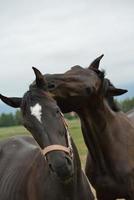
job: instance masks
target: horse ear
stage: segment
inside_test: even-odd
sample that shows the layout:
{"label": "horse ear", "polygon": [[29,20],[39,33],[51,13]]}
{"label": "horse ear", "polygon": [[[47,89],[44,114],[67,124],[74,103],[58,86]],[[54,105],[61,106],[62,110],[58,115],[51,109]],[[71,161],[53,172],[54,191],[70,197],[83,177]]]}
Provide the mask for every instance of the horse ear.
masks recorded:
{"label": "horse ear", "polygon": [[129,91],[125,89],[115,88],[110,86],[107,91],[107,94],[105,95],[110,96],[118,96],[126,93],[127,92]]}
{"label": "horse ear", "polygon": [[88,68],[91,69],[89,68],[94,69],[99,69],[100,60],[101,60],[104,55],[103,53],[102,55],[98,57],[90,64]]}
{"label": "horse ear", "polygon": [[36,78],[36,86],[41,89],[42,87],[44,90],[44,86],[47,86],[47,82],[44,77],[43,75],[37,68],[33,67],[32,68],[34,71]]}
{"label": "horse ear", "polygon": [[16,108],[20,108],[22,100],[22,98],[12,97],[6,97],[0,94],[0,98],[3,102],[12,107]]}

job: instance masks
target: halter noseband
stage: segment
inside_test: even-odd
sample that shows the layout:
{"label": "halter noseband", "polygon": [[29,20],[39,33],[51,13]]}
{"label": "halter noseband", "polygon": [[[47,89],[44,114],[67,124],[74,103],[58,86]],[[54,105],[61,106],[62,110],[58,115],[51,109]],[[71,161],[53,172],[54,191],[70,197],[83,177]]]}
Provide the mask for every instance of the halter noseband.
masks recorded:
{"label": "halter noseband", "polygon": [[43,155],[46,156],[49,152],[56,151],[63,151],[71,156],[72,151],[71,150],[69,147],[67,147],[60,145],[52,145],[45,147],[42,151]]}
{"label": "halter noseband", "polygon": [[66,153],[72,158],[73,156],[73,152],[71,142],[70,134],[69,134],[67,122],[65,120],[64,116],[62,112],[60,112],[60,113],[62,117],[63,122],[66,130],[66,135],[67,143],[68,147],[66,147],[62,145],[57,144],[51,145],[50,145],[46,147],[42,150],[43,155],[46,157],[46,156],[49,152],[56,151],[62,151]]}

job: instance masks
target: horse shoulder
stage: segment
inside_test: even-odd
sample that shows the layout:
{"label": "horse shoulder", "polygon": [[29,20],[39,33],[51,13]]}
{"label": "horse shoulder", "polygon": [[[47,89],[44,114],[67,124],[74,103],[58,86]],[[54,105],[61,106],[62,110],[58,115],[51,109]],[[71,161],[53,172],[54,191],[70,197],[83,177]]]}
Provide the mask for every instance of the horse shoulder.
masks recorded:
{"label": "horse shoulder", "polygon": [[[33,171],[32,169],[36,163],[37,160],[42,159],[42,156],[39,148],[32,138],[31,138],[27,136],[26,137],[22,136],[16,136],[18,137],[13,137],[9,139],[4,140],[0,142],[0,150],[1,148],[0,155],[0,196],[2,200],[7,199],[13,200],[18,199],[20,199],[20,194],[22,194],[21,197],[22,199],[26,199],[27,193],[27,189],[28,179],[30,175]],[[34,178],[33,180],[33,185],[34,183]],[[40,170],[40,167],[37,169]]]}

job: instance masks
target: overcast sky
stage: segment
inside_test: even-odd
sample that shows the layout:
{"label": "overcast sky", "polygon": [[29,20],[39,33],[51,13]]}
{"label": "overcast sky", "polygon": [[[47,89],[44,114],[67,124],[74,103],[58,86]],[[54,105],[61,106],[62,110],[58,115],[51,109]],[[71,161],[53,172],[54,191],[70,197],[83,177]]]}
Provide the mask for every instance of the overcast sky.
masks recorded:
{"label": "overcast sky", "polygon": [[6,95],[13,96],[18,96],[23,94],[28,89],[28,85],[34,80],[34,76],[31,67],[34,66],[40,69],[44,73],[51,73],[64,72],[72,66],[78,64],[84,67],[87,67],[93,59],[103,53],[105,55],[101,64],[102,68],[106,69],[107,75],[113,83],[119,86],[122,85],[134,83],[134,0],[62,0],[10,0],[0,0],[0,81],[0,92]]}

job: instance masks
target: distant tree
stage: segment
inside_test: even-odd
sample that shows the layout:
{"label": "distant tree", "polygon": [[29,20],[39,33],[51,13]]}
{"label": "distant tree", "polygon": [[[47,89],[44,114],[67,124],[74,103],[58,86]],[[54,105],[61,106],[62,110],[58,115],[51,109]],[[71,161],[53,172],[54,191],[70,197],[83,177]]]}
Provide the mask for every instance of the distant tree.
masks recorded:
{"label": "distant tree", "polygon": [[15,121],[16,125],[22,125],[22,116],[20,110],[17,110],[14,117],[15,117]]}
{"label": "distant tree", "polygon": [[134,108],[134,97],[132,98],[128,98],[124,100],[119,102],[122,110],[125,112],[126,112]]}
{"label": "distant tree", "polygon": [[7,119],[6,114],[2,113],[0,117],[0,127],[8,125],[7,124]]}
{"label": "distant tree", "polygon": [[15,125],[15,121],[14,116],[12,113],[6,114],[3,113],[0,117],[0,124],[1,128],[3,126],[10,126]]}

